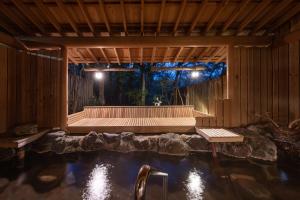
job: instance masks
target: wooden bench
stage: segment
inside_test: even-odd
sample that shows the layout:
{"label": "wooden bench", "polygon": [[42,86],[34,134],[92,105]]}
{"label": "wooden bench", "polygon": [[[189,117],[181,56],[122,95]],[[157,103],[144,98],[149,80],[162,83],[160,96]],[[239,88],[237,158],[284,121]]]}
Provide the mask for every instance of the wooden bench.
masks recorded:
{"label": "wooden bench", "polygon": [[232,142],[243,142],[244,138],[244,136],[240,135],[228,130],[220,128],[215,129],[213,128],[199,128],[195,127],[196,132],[203,137],[209,142],[211,143],[211,145],[213,157],[216,157],[217,155],[215,145],[215,143]]}
{"label": "wooden bench", "polygon": [[68,120],[68,131],[71,133],[88,133],[89,131],[110,132],[121,132],[128,131],[138,133],[152,133],[175,132],[181,133],[194,132],[196,123],[194,115],[194,106],[122,106],[86,106],[82,112],[69,115]]}

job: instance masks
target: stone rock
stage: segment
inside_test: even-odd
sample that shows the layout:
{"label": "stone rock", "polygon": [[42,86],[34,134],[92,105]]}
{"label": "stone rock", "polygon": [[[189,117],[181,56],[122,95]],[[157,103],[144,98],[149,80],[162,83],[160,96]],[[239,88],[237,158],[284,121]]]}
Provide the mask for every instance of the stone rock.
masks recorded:
{"label": "stone rock", "polygon": [[56,153],[59,154],[61,154],[65,152],[66,144],[66,142],[65,137],[59,137],[55,139],[51,145],[51,150]]}
{"label": "stone rock", "polygon": [[31,149],[32,150],[39,153],[43,153],[47,152],[52,151],[52,149],[53,143],[57,143],[54,141],[58,138],[65,137],[66,135],[67,134],[63,131],[54,131],[56,132],[52,132],[48,133],[41,138],[40,137],[39,141],[34,143]]}
{"label": "stone rock", "polygon": [[111,150],[115,149],[119,147],[121,138],[120,134],[110,133],[104,133],[102,134],[103,138],[104,144],[105,149]]}
{"label": "stone rock", "polygon": [[251,146],[247,144],[241,143],[228,143],[224,144],[220,144],[221,149],[220,151],[225,155],[240,158],[247,158],[251,156],[252,150]]}
{"label": "stone rock", "polygon": [[84,151],[84,149],[82,149],[81,144],[83,137],[79,136],[67,136],[69,137],[64,137],[65,143],[66,145],[64,149],[64,153],[70,153],[80,151]]}
{"label": "stone rock", "polygon": [[160,136],[158,140],[158,149],[159,153],[163,154],[176,155],[183,156],[188,154],[189,148],[187,144],[183,142],[177,134],[172,133],[168,133]]}
{"label": "stone rock", "polygon": [[192,151],[195,151],[206,152],[210,151],[210,146],[208,141],[207,143],[207,140],[199,135],[191,135],[191,137],[189,137],[189,138],[186,142],[188,146],[189,146]]}
{"label": "stone rock", "polygon": [[135,134],[131,132],[123,132],[119,135],[121,136],[121,140],[126,141],[133,141],[133,140],[135,136]]}
{"label": "stone rock", "polygon": [[135,136],[133,142],[133,144],[136,150],[139,151],[157,151],[157,137],[153,136]]}
{"label": "stone rock", "polygon": [[79,143],[81,147],[84,151],[88,151],[99,150],[103,148],[104,141],[103,140],[103,135],[101,134],[98,135],[96,132],[92,131],[90,133],[82,138]]}
{"label": "stone rock", "polygon": [[[218,151],[228,156],[236,157],[241,158],[252,158],[260,160],[269,161],[276,161],[277,159],[277,148],[275,144],[268,137],[261,135],[258,133],[245,128],[234,128],[233,131],[244,136],[244,142],[242,143],[228,143],[220,144],[219,147]],[[254,128],[251,129],[254,130]]]}

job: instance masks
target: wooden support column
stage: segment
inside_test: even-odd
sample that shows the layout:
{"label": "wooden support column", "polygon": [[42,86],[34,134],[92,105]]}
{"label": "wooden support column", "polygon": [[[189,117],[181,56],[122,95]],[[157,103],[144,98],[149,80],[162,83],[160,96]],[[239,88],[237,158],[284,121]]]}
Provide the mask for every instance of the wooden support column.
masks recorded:
{"label": "wooden support column", "polygon": [[64,131],[65,130],[67,126],[68,105],[68,49],[65,47],[63,47],[62,50],[62,54],[63,60],[61,70],[61,117],[60,121],[61,127]]}

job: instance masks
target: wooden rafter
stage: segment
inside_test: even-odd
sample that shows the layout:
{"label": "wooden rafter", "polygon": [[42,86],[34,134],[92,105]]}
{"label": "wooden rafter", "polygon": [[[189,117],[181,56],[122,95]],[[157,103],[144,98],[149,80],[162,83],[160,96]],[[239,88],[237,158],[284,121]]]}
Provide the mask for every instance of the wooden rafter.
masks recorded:
{"label": "wooden rafter", "polygon": [[67,12],[67,10],[63,2],[61,1],[63,0],[56,0],[56,4],[57,4],[60,10],[64,15],[67,19],[69,23],[77,35],[80,36],[82,35],[74,21],[71,17]]}
{"label": "wooden rafter", "polygon": [[198,9],[197,14],[192,23],[188,31],[188,35],[189,33],[190,35],[195,28],[198,22],[201,15],[203,15],[204,9],[208,1],[209,0],[203,0],[203,1]]}
{"label": "wooden rafter", "polygon": [[223,54],[220,58],[216,60],[216,62],[220,62],[224,61],[227,57],[227,54],[225,54],[227,53]]}
{"label": "wooden rafter", "polygon": [[270,31],[273,31],[282,25],[298,13],[300,13],[300,5],[299,3],[297,4],[282,17],[275,22],[270,29]]}
{"label": "wooden rafter", "polygon": [[179,58],[180,54],[184,48],[185,47],[180,47],[178,51],[175,56],[174,61],[175,62],[177,62],[178,58]]}
{"label": "wooden rafter", "polygon": [[98,62],[98,60],[94,54],[91,50],[92,49],[86,48],[86,50],[88,53],[97,64]]}
{"label": "wooden rafter", "polygon": [[[72,52],[76,52],[76,53],[79,57],[81,61],[81,63],[84,63],[85,59],[86,60],[79,49],[77,48],[78,49],[74,49],[76,50]],[[87,62],[86,61],[86,63],[87,63]]]}
{"label": "wooden rafter", "polygon": [[159,34],[161,29],[162,21],[164,14],[164,12],[166,4],[166,0],[162,0],[161,5],[160,11],[158,24],[156,32],[158,36]]}
{"label": "wooden rafter", "polygon": [[256,26],[252,32],[253,32],[253,33],[258,31],[264,26],[273,18],[286,8],[293,0],[285,0],[281,2],[280,2],[277,6],[264,16],[264,17]]}
{"label": "wooden rafter", "polygon": [[104,4],[103,0],[98,0],[99,4],[100,12],[105,23],[108,33],[111,33],[111,29],[107,16],[105,11]]}
{"label": "wooden rafter", "polygon": [[269,36],[192,36],[194,37],[186,36],[146,36],[142,37],[138,36],[116,37],[113,36],[109,37],[16,37],[22,41],[29,42],[43,43],[43,45],[54,46],[61,46],[61,45],[69,47],[100,48],[137,48],[144,47],[142,48],[151,47],[176,47],[180,46],[189,47],[222,46],[228,45],[239,46],[269,46],[272,42],[273,38]]}
{"label": "wooden rafter", "polygon": [[140,65],[144,64],[143,63],[143,48],[140,48]]}
{"label": "wooden rafter", "polygon": [[265,10],[266,7],[270,4],[272,0],[264,0],[256,6],[253,11],[253,12],[250,13],[241,23],[238,29],[239,32],[241,32],[255,17]]}
{"label": "wooden rafter", "polygon": [[197,48],[196,47],[192,47],[188,54],[184,60],[184,62],[187,62],[193,54]]}
{"label": "wooden rafter", "polygon": [[107,56],[103,48],[99,48],[102,54],[105,59],[105,60],[109,65],[110,63],[110,61]]}
{"label": "wooden rafter", "polygon": [[114,50],[117,60],[117,62],[120,66],[121,64],[118,52],[117,53],[117,48],[114,48]]}
{"label": "wooden rafter", "polygon": [[152,47],[151,59],[150,64],[151,62],[151,66],[154,62],[154,61],[156,53],[156,47],[154,47],[153,49]]}
{"label": "wooden rafter", "polygon": [[10,19],[14,23],[19,27],[20,27],[21,30],[30,35],[32,35],[32,31],[27,28],[29,27],[25,25],[22,20],[21,20],[11,11],[5,6],[3,1],[0,1],[0,11]]}
{"label": "wooden rafter", "polygon": [[23,2],[22,2],[18,0],[12,0],[12,1],[14,4],[22,14],[32,22],[38,29],[42,34],[47,34],[46,30],[44,28],[40,22],[35,19],[37,19],[31,11],[24,6]]}
{"label": "wooden rafter", "polygon": [[167,54],[169,50],[169,47],[166,47],[163,57],[162,63],[163,62],[165,62]]}
{"label": "wooden rafter", "polygon": [[222,29],[223,32],[227,30],[230,26],[237,18],[240,14],[244,12],[247,7],[247,6],[251,0],[243,0],[239,6],[234,10],[232,14],[229,18],[225,23]]}
{"label": "wooden rafter", "polygon": [[215,12],[213,16],[209,21],[205,31],[208,32],[209,32],[211,28],[212,28],[216,21],[219,16],[227,5],[228,5],[229,1],[230,0],[223,0],[221,4],[219,6]]}
{"label": "wooden rafter", "polygon": [[225,47],[219,47],[221,48],[217,48],[210,56],[209,60],[211,61],[218,55],[223,51],[224,51]]}
{"label": "wooden rafter", "polygon": [[141,6],[140,4],[141,9],[140,7],[141,11],[140,9],[141,12],[140,13],[141,17],[140,15],[141,29],[141,35],[144,35],[144,0],[141,0]]}
{"label": "wooden rafter", "polygon": [[18,34],[14,28],[12,27],[10,26],[12,25],[7,24],[4,20],[0,18],[0,27],[1,27],[6,30],[9,34],[13,35],[17,35]]}
{"label": "wooden rafter", "polygon": [[59,33],[62,35],[62,32],[61,27],[57,20],[56,19],[46,6],[44,4],[43,0],[37,0],[35,1],[34,1],[36,5],[40,10],[41,12],[42,10],[43,15],[47,18],[52,25],[58,32]]}
{"label": "wooden rafter", "polygon": [[206,48],[204,48],[204,49],[196,59],[198,60],[196,61],[203,60],[204,55],[210,51],[212,47],[210,46]]}
{"label": "wooden rafter", "polygon": [[126,36],[128,33],[127,25],[126,14],[125,9],[124,0],[120,0],[120,2],[122,14],[123,25],[125,34]]}
{"label": "wooden rafter", "polygon": [[187,1],[188,0],[182,0],[179,13],[178,14],[173,30],[173,34],[176,35],[177,30],[180,23],[180,21],[183,15],[185,7],[186,7]]}
{"label": "wooden rafter", "polygon": [[68,55],[68,59],[73,63],[77,65],[78,63],[72,56]]}
{"label": "wooden rafter", "polygon": [[88,13],[83,1],[81,0],[77,0],[77,2],[81,11],[81,12],[83,15],[93,35],[95,35],[95,32],[94,25],[93,25],[89,15],[88,14]]}

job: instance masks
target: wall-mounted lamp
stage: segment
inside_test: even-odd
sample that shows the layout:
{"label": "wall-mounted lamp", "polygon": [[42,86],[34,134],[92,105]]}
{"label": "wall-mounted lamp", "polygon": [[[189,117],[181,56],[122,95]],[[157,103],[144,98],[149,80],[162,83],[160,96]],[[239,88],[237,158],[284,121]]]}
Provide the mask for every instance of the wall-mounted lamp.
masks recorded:
{"label": "wall-mounted lamp", "polygon": [[96,80],[101,80],[103,77],[103,73],[101,72],[96,72],[94,76]]}
{"label": "wall-mounted lamp", "polygon": [[199,71],[194,71],[191,73],[191,77],[194,78],[198,78],[200,74],[199,75]]}

